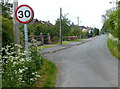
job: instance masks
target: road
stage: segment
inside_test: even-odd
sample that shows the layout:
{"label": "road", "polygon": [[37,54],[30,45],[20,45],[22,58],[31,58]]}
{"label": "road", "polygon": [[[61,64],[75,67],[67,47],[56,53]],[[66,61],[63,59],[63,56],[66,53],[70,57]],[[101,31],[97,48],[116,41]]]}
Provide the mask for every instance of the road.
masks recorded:
{"label": "road", "polygon": [[98,38],[86,43],[76,46],[75,46],[71,48],[59,51],[52,54],[47,55],[47,57],[50,61],[51,60],[57,64],[59,69],[58,76],[58,81],[56,86],[59,87],[117,87],[118,85],[118,60],[112,56],[107,47],[107,36],[105,35],[103,35],[99,37]]}

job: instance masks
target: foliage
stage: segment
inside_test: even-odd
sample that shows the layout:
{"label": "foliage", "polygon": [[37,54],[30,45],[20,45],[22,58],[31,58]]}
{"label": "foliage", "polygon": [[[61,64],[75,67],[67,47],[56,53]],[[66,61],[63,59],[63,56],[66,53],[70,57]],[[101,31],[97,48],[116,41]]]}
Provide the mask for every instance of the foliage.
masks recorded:
{"label": "foliage", "polygon": [[95,28],[94,28],[93,32],[93,36],[95,36],[99,35],[99,29]]}
{"label": "foliage", "polygon": [[33,59],[36,66],[37,71],[39,68],[40,70],[40,67],[42,63],[42,58],[40,53],[38,52],[37,47],[34,47],[30,49],[30,53],[31,51],[30,56],[32,59],[32,61]]}
{"label": "foliage", "polygon": [[89,32],[88,31],[84,31],[83,33],[82,31],[82,38],[88,38],[89,36]]}
{"label": "foliage", "polygon": [[42,64],[40,71],[39,69],[37,74],[40,75],[42,76],[33,84],[33,87],[55,87],[57,76],[56,77],[57,71],[57,66],[52,62],[48,60],[44,59],[43,62],[43,66]]}
{"label": "foliage", "polygon": [[[37,49],[30,49],[33,51],[29,51],[29,56],[27,59],[25,55],[26,53],[21,46],[15,45],[15,48],[14,47],[12,43],[12,46],[10,45],[3,48],[2,49],[3,62],[2,67],[3,65],[2,69],[3,73],[2,71],[2,86],[5,87],[27,87],[31,85],[35,80],[37,80],[38,77],[40,77],[40,75],[37,75],[37,71],[40,66],[42,65],[41,62],[42,64],[42,59],[40,55],[38,54]],[[15,50],[16,46],[17,48],[17,50]]]}
{"label": "foliage", "polygon": [[52,27],[47,24],[37,24],[35,27],[35,33],[34,31],[35,35],[39,35],[41,32],[43,35],[47,35],[49,32],[51,36],[55,36],[55,33],[53,27]]}
{"label": "foliage", "polygon": [[113,37],[110,33],[109,35],[109,38],[107,42],[109,50],[111,51],[112,55],[119,59],[120,61],[120,49],[119,51],[120,44],[118,38]]}
{"label": "foliage", "polygon": [[118,15],[119,9],[109,9],[111,10],[107,10],[105,15],[102,16],[103,18],[104,23],[103,26],[102,30],[103,29],[102,31],[106,31],[109,32],[114,36],[120,38],[118,31],[119,33],[118,29],[120,28],[118,28],[120,24],[119,21]]}
{"label": "foliage", "polygon": [[36,36],[40,35],[41,32],[43,35],[47,35],[49,33],[53,39],[53,36],[56,36],[54,27],[51,26],[47,24],[43,24],[39,23],[31,24],[31,22],[28,26],[28,35],[30,36],[31,35],[35,35]]}
{"label": "foliage", "polygon": [[[62,24],[62,35],[64,36],[68,36],[70,31],[70,20],[64,16],[63,15]],[[60,19],[57,19],[55,25],[56,36],[59,36],[60,24]]]}
{"label": "foliage", "polygon": [[11,18],[13,4],[8,2],[10,1],[8,0],[3,0],[1,4],[0,2],[0,5],[2,9],[2,16],[6,18],[12,19],[12,16]]}
{"label": "foliage", "polygon": [[89,37],[93,37],[93,31],[90,31],[89,36]]}
{"label": "foliage", "polygon": [[71,30],[69,34],[71,35],[69,36],[78,36],[78,37],[82,36],[82,29],[81,31],[80,27],[76,26],[71,26]]}
{"label": "foliage", "polygon": [[2,45],[5,46],[9,44],[14,42],[14,38],[13,25],[13,21],[6,18],[2,17]]}
{"label": "foliage", "polygon": [[53,36],[52,41],[52,43],[56,43],[59,42],[59,37],[57,36]]}

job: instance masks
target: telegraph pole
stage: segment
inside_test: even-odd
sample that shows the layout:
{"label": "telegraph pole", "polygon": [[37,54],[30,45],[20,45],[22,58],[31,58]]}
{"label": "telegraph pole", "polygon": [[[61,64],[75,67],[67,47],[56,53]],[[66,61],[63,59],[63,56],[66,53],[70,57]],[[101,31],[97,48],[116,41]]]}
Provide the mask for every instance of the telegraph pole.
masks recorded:
{"label": "telegraph pole", "polygon": [[59,35],[60,39],[60,45],[62,45],[62,8],[60,8],[60,37]]}
{"label": "telegraph pole", "polygon": [[78,21],[78,27],[79,25],[79,17],[77,17]]}
{"label": "telegraph pole", "polygon": [[16,9],[18,6],[18,0],[13,0],[13,21],[14,33],[14,43],[20,45],[20,36],[19,23],[16,19],[14,14],[16,10]]}

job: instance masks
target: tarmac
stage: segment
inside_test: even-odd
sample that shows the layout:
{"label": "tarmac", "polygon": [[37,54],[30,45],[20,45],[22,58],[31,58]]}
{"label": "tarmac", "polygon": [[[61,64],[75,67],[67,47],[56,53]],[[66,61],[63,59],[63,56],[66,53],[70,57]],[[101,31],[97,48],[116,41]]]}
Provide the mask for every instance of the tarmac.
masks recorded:
{"label": "tarmac", "polygon": [[54,47],[47,48],[43,48],[40,53],[44,56],[47,54],[49,54],[54,53],[58,51],[70,48],[74,46],[80,45],[90,41],[99,37],[100,36],[95,36],[97,37],[93,37],[86,39],[84,39],[80,41],[76,41],[68,44],[58,45],[51,45]]}

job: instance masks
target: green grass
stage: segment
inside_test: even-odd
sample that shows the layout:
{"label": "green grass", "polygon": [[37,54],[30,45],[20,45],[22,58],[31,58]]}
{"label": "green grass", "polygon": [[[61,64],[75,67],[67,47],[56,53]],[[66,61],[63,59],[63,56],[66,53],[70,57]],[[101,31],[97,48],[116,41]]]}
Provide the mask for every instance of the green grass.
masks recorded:
{"label": "green grass", "polygon": [[[55,45],[59,45],[61,43],[57,42],[59,43],[53,43],[52,45],[48,45],[38,46],[37,49],[40,50],[44,48],[49,48],[54,46]],[[63,45],[72,43],[73,42],[80,41],[84,39],[75,39],[77,40],[67,41],[62,41],[62,43]]]}
{"label": "green grass", "polygon": [[43,62],[43,64],[41,68],[38,72],[38,73],[41,77],[33,84],[33,87],[55,87],[56,83],[57,73],[57,66],[52,62],[48,60],[44,59]]}
{"label": "green grass", "polygon": [[[73,42],[71,41],[62,41],[62,43],[63,45],[68,44]],[[61,43],[52,43],[55,45],[59,45]]]}
{"label": "green grass", "polygon": [[72,40],[72,42],[84,40],[82,39],[75,39],[77,40]]}
{"label": "green grass", "polygon": [[[66,41],[62,41],[62,43],[63,45],[72,43],[73,42],[80,41],[84,39],[75,39],[77,40]],[[52,43],[55,45],[59,45],[61,43]]]}
{"label": "green grass", "polygon": [[70,41],[63,41],[62,43],[63,45],[73,43]]}
{"label": "green grass", "polygon": [[37,49],[39,50],[45,48],[49,48],[54,46],[52,45],[45,45],[41,46],[38,46]]}
{"label": "green grass", "polygon": [[114,42],[110,39],[109,38],[107,42],[108,46],[108,47],[113,56],[114,56],[118,59],[120,60],[120,49],[118,52],[118,48],[119,46]]}

